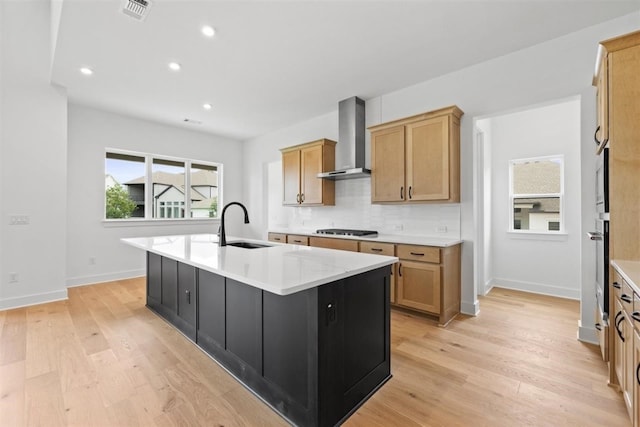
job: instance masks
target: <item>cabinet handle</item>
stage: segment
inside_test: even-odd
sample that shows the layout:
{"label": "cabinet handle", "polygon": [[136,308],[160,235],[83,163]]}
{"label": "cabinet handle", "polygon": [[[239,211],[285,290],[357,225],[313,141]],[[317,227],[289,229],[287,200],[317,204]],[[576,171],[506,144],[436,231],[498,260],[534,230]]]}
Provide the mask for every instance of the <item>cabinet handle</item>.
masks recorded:
{"label": "cabinet handle", "polygon": [[640,363],[639,363],[636,369],[636,379],[638,384],[640,385],[640,375],[639,377],[640,371]]}
{"label": "cabinet handle", "polygon": [[621,289],[621,285],[617,282],[613,282],[612,286],[617,289]]}
{"label": "cabinet handle", "polygon": [[278,237],[272,239],[275,241],[281,241],[281,238],[276,238]]}
{"label": "cabinet handle", "polygon": [[296,196],[296,201],[299,205],[301,201],[300,200],[300,196],[299,192]]}
{"label": "cabinet handle", "polygon": [[300,240],[294,240],[294,243],[302,243],[302,241]]}
{"label": "cabinet handle", "polygon": [[426,255],[424,253],[410,252],[411,255],[416,256],[422,256]]}
{"label": "cabinet handle", "polygon": [[408,193],[409,199],[413,198],[412,197],[412,186],[409,186]]}
{"label": "cabinet handle", "polygon": [[398,268],[398,273],[399,277],[402,277],[402,273],[401,268],[402,270],[402,265],[400,262]]}
{"label": "cabinet handle", "polygon": [[304,203],[304,193],[303,193],[300,195],[301,201],[300,203]]}
{"label": "cabinet handle", "polygon": [[622,294],[620,298],[622,298],[620,299],[626,303],[630,303],[632,302],[631,297],[625,294]]}
{"label": "cabinet handle", "polygon": [[597,146],[598,145],[603,145],[607,143],[608,142],[608,138],[603,140],[604,141],[599,141],[597,138],[597,134],[601,127],[602,126],[598,125],[594,133],[594,140]]}
{"label": "cabinet handle", "polygon": [[190,295],[191,297],[191,292],[188,290],[186,290],[187,299],[187,303],[190,304],[191,304],[191,300]]}
{"label": "cabinet handle", "polygon": [[404,188],[405,187],[401,186],[400,193],[400,199],[404,199]]}
{"label": "cabinet handle", "polygon": [[596,323],[595,326],[595,327],[598,331],[602,331],[602,328],[600,323]]}
{"label": "cabinet handle", "polygon": [[[625,342],[625,338],[622,334],[622,332],[619,328],[619,325],[623,322],[625,318],[623,314],[617,321],[616,326],[615,324],[616,330],[622,342]],[[622,312],[621,313],[622,315]]]}
{"label": "cabinet handle", "polygon": [[384,250],[380,248],[371,248],[371,251],[380,252],[381,252]]}
{"label": "cabinet handle", "polygon": [[632,317],[634,321],[639,322],[640,322],[640,313],[639,311],[635,311],[631,313],[631,317]]}

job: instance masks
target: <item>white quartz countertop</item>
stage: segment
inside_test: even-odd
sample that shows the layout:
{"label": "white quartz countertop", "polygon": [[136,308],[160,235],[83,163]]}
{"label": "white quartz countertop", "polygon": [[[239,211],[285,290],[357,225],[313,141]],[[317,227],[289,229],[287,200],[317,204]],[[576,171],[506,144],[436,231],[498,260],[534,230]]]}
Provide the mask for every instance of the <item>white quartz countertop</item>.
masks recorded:
{"label": "white quartz countertop", "polygon": [[244,241],[271,245],[264,248],[248,249],[231,246],[219,247],[217,235],[213,234],[162,236],[120,239],[126,244],[209,271],[246,284],[280,295],[287,295],[395,263],[399,258],[378,255],[253,240],[227,236],[227,242]]}
{"label": "white quartz countertop", "polygon": [[290,229],[288,228],[273,228],[268,232],[284,234],[291,234],[309,236],[334,238],[355,240],[379,242],[402,244],[419,245],[439,247],[444,247],[455,246],[464,242],[459,239],[441,238],[427,237],[429,236],[409,235],[379,234],[375,237],[361,236],[328,235],[316,233],[315,231]]}
{"label": "white quartz countertop", "polygon": [[636,293],[640,293],[640,261],[617,260],[613,260],[611,263],[613,267],[617,270],[628,284],[633,288]]}

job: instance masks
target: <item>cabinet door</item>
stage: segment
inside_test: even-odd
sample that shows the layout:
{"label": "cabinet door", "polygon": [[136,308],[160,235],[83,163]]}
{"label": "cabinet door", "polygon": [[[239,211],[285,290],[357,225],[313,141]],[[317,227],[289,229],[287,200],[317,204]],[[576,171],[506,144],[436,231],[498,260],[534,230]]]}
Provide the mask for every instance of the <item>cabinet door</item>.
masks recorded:
{"label": "cabinet door", "polygon": [[178,316],[187,324],[185,328],[179,328],[190,338],[195,339],[196,305],[196,268],[179,262],[178,267]]}
{"label": "cabinet door", "polygon": [[633,417],[633,426],[640,426],[640,335],[637,330],[634,330],[633,339],[633,345],[634,349],[633,354],[633,375],[632,379],[633,387],[633,408],[634,412]]}
{"label": "cabinet door", "polygon": [[407,125],[406,145],[407,149],[406,175],[407,199],[411,201],[448,200],[450,196],[450,166],[449,161],[450,157],[449,142],[449,117],[445,116],[425,120]]}
{"label": "cabinet door", "polygon": [[608,91],[608,57],[605,53],[601,60],[599,71],[597,78],[597,93],[596,97],[597,107],[597,126],[595,134],[595,139],[600,142],[597,148],[597,152],[600,153],[608,140],[609,136],[609,114]]}
{"label": "cabinet door", "polygon": [[283,205],[299,205],[300,183],[300,150],[295,150],[282,153],[283,183]]}
{"label": "cabinet door", "polygon": [[617,297],[615,300],[615,316],[613,322],[613,327],[615,328],[614,351],[615,355],[614,358],[614,370],[617,378],[616,378],[621,388],[624,388],[624,377],[623,373],[624,365],[624,351],[622,337],[623,337],[621,327],[619,321],[620,317],[625,315],[620,301]]}
{"label": "cabinet door", "polygon": [[405,126],[399,126],[371,133],[371,165],[372,169],[371,178],[371,182],[372,202],[393,202],[404,201],[406,196],[405,185]]}
{"label": "cabinet door", "polygon": [[162,297],[162,256],[149,252],[147,252],[147,304],[154,307],[161,303]]}
{"label": "cabinet door", "polygon": [[631,319],[627,312],[625,314],[625,318],[621,326],[623,330],[623,335],[625,339],[624,344],[624,381],[623,396],[631,419],[633,419],[633,395],[635,371],[634,358],[634,331]]}
{"label": "cabinet door", "polygon": [[[395,256],[395,245],[391,243],[381,243],[364,241],[360,241],[360,252],[391,256]],[[392,265],[392,269],[390,279],[390,302],[395,305],[396,302],[396,288],[395,284],[396,270],[397,263]]]}
{"label": "cabinet door", "polygon": [[317,174],[322,172],[323,160],[323,145],[317,145],[312,147],[304,148],[300,151],[301,167],[301,172],[300,199],[302,204],[323,204],[323,180],[317,177]]}
{"label": "cabinet door", "polygon": [[169,310],[174,316],[177,311],[177,287],[178,275],[177,277],[178,261],[162,257],[162,306]]}
{"label": "cabinet door", "polygon": [[401,260],[398,266],[397,283],[397,304],[435,314],[440,314],[441,269],[440,265]]}

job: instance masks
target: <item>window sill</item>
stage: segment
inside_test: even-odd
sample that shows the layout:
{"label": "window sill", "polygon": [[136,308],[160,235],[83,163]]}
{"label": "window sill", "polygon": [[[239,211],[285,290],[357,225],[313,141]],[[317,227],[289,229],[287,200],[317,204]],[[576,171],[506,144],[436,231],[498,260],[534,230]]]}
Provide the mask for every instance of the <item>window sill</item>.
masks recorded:
{"label": "window sill", "polygon": [[181,218],[179,219],[103,219],[102,222],[103,226],[108,228],[115,227],[136,227],[140,226],[144,227],[151,226],[169,226],[171,225],[178,226],[204,224],[217,224],[220,222],[219,218]]}
{"label": "window sill", "polygon": [[507,231],[507,233],[511,239],[535,240],[558,241],[568,241],[568,233],[564,232],[547,232],[525,231]]}

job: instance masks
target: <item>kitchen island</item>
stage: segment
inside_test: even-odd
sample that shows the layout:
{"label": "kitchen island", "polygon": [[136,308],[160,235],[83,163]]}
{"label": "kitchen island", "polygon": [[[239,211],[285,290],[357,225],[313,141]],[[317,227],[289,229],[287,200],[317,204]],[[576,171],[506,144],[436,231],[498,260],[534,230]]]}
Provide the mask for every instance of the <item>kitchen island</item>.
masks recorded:
{"label": "kitchen island", "polygon": [[389,285],[391,266],[398,258],[320,248],[243,240],[254,248],[232,246],[237,239],[228,236],[229,246],[219,247],[216,234],[202,234],[122,239],[125,243],[147,251],[147,306],[175,326],[237,379],[291,423],[303,426],[330,426],[340,424],[347,418],[390,378]]}

